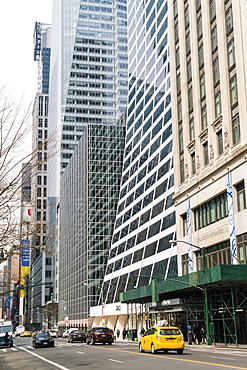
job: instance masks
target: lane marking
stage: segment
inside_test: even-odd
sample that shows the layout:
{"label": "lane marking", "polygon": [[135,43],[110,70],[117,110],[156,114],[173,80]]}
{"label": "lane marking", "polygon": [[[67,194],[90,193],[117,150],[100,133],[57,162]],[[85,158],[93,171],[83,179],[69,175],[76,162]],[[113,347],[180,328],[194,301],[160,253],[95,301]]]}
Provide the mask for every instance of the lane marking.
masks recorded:
{"label": "lane marking", "polygon": [[234,360],[232,361],[236,360],[232,358],[220,357],[214,356],[210,356],[210,358],[214,358],[228,360]]}
{"label": "lane marking", "polygon": [[86,354],[83,352],[77,351],[77,353],[82,354]]}
{"label": "lane marking", "polygon": [[12,351],[17,351],[17,349],[15,348],[11,348]]}
{"label": "lane marking", "polygon": [[21,349],[27,352],[32,355],[37,357],[38,358],[55,366],[63,370],[69,370],[69,369],[56,363],[45,358],[41,356],[36,354],[36,353],[30,351],[23,347],[18,347]]}
{"label": "lane marking", "polygon": [[[166,359],[178,361],[193,363],[211,365],[209,366],[214,366],[228,368],[242,370],[247,370],[247,368],[245,367],[240,367],[236,366],[228,365],[213,363],[205,362],[203,361],[191,360],[179,358],[165,356],[155,355],[147,353],[140,353],[131,351],[121,350],[110,348],[97,347],[98,349],[110,351],[116,351],[124,353],[129,353],[141,356],[150,356],[154,358],[157,358],[155,357]],[[88,348],[96,349],[96,347],[88,346]]]}
{"label": "lane marking", "polygon": [[7,352],[7,350],[6,349],[2,349],[3,352]]}
{"label": "lane marking", "polygon": [[121,361],[113,359],[109,359],[109,361],[117,362],[118,363],[122,363],[124,361]]}

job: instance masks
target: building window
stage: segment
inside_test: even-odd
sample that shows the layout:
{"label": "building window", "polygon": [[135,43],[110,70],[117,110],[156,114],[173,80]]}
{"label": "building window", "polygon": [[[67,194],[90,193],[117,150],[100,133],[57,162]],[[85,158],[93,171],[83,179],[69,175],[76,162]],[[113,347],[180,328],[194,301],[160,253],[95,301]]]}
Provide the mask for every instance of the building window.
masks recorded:
{"label": "building window", "polygon": [[41,197],[41,188],[37,188],[37,197]]}
{"label": "building window", "polygon": [[240,183],[235,186],[237,194],[237,201],[238,211],[241,211],[245,209],[246,207],[246,203],[245,188],[244,181],[241,181]]}
{"label": "building window", "polygon": [[210,21],[211,21],[215,18],[216,14],[216,6],[215,1],[217,0],[210,0],[209,6],[210,12]]}
{"label": "building window", "polygon": [[[230,248],[229,241],[227,241],[207,248],[206,253],[206,268],[215,267],[213,266],[220,265],[226,265],[231,264],[230,252]],[[197,271],[201,270],[203,267],[202,255],[202,251],[196,251],[196,257]]]}
{"label": "building window", "polygon": [[188,105],[189,111],[192,111],[193,109],[193,93],[192,86],[188,91]]}
{"label": "building window", "polygon": [[237,83],[237,79],[236,74],[230,81],[230,100],[231,106],[234,106],[238,101]]}
{"label": "building window", "polygon": [[204,62],[203,46],[204,45],[201,45],[198,50],[198,56],[199,64],[199,68],[201,68],[203,66]]}
{"label": "building window", "polygon": [[182,184],[185,180],[184,165],[184,160],[180,160],[180,181]]}
{"label": "building window", "polygon": [[196,159],[195,152],[191,154],[191,164],[192,174],[195,174],[196,172]]}
{"label": "building window", "polygon": [[195,138],[194,127],[194,118],[192,118],[189,122],[189,127],[190,141],[191,141]]}
{"label": "building window", "polygon": [[182,269],[182,275],[185,275],[189,273],[188,268],[188,253],[187,253],[183,255],[181,255]]}
{"label": "building window", "polygon": [[178,122],[182,121],[182,104],[180,99],[177,104],[178,114]]}
{"label": "building window", "polygon": [[185,14],[184,12],[185,16],[185,27],[186,29],[189,25],[189,8],[188,5],[185,9]]}
{"label": "building window", "polygon": [[180,72],[177,76],[177,94],[180,94],[181,92],[181,79]]}
{"label": "building window", "polygon": [[187,79],[189,82],[192,78],[192,71],[191,64],[191,60],[189,60],[187,64]]}
{"label": "building window", "polygon": [[183,152],[183,128],[181,127],[179,131],[179,151],[181,155]]}
{"label": "building window", "polygon": [[198,40],[202,35],[202,17],[201,14],[197,20],[197,32]]}
{"label": "building window", "polygon": [[233,27],[233,17],[232,6],[230,6],[226,12],[226,31],[227,33],[231,31],[232,31]]}
{"label": "building window", "polygon": [[214,85],[218,84],[220,78],[219,71],[219,60],[217,57],[213,62],[213,79]]}
{"label": "building window", "polygon": [[206,129],[207,125],[207,111],[206,106],[204,106],[201,111],[201,118],[202,130]]}
{"label": "building window", "polygon": [[196,11],[198,11],[201,6],[201,0],[196,0]]}
{"label": "building window", "polygon": [[178,24],[179,23],[176,23],[174,29],[175,39],[175,43],[177,43],[179,39]]}
{"label": "building window", "polygon": [[196,231],[211,224],[220,220],[228,216],[228,211],[227,194],[226,192],[221,194],[207,202],[204,203],[198,207],[194,209],[195,231]]}
{"label": "building window", "polygon": [[174,17],[176,17],[178,13],[177,0],[174,0],[173,7],[174,13]]}
{"label": "building window", "polygon": [[205,84],[205,74],[203,73],[200,77],[200,95],[201,99],[205,98],[206,93]]}
{"label": "building window", "polygon": [[176,50],[175,59],[176,57],[176,69],[178,69],[180,65],[180,58],[179,47],[177,47]]}
{"label": "building window", "polygon": [[182,222],[182,226],[183,236],[184,236],[188,235],[187,226],[187,214],[185,213],[181,216]]}
{"label": "building window", "polygon": [[206,166],[209,162],[209,153],[208,146],[208,142],[207,142],[203,144],[204,158],[204,165]]}
{"label": "building window", "polygon": [[239,142],[240,140],[240,123],[239,116],[237,116],[237,117],[233,119],[232,123],[233,137],[233,144],[235,144]]}
{"label": "building window", "polygon": [[213,52],[217,47],[218,45],[217,36],[217,28],[216,26],[212,29],[211,34],[211,42]]}
{"label": "building window", "polygon": [[242,264],[246,264],[247,262],[247,242],[243,243],[238,246],[238,258],[240,263]]}
{"label": "building window", "polygon": [[223,152],[223,139],[222,130],[221,130],[217,132],[217,136],[218,150],[218,155],[221,155]]}
{"label": "building window", "polygon": [[215,97],[215,118],[217,118],[221,113],[221,94],[220,92],[216,94]]}
{"label": "building window", "polygon": [[186,54],[189,54],[190,50],[190,34],[189,32],[186,36]]}
{"label": "building window", "polygon": [[228,43],[227,47],[228,59],[228,68],[230,69],[235,66],[235,48],[234,39],[233,39]]}
{"label": "building window", "polygon": [[42,185],[42,176],[37,176],[37,185]]}

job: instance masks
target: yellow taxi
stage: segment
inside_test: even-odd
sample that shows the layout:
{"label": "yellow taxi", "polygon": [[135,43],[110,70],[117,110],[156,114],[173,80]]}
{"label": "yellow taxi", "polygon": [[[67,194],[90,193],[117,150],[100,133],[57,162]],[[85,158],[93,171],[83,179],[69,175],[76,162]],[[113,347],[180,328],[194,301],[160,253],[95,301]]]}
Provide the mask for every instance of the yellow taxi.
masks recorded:
{"label": "yellow taxi", "polygon": [[25,331],[19,335],[22,337],[31,337],[31,332],[29,331]]}
{"label": "yellow taxi", "polygon": [[171,326],[169,327],[159,327],[153,326],[145,332],[139,341],[139,348],[140,352],[144,352],[145,350],[150,351],[154,354],[158,351],[162,351],[165,353],[172,350],[177,352],[179,354],[183,354],[184,347],[185,345],[184,341],[183,336],[179,328]]}

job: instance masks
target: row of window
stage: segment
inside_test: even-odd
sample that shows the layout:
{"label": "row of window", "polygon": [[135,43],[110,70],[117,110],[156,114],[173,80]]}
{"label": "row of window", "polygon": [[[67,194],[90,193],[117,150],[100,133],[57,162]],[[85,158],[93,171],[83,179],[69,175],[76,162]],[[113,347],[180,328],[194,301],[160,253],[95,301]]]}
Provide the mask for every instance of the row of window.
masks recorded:
{"label": "row of window", "polygon": [[[197,207],[193,210],[194,218],[195,231],[205,227],[224,218],[228,217],[228,208],[227,193],[225,192],[220,194],[212,199],[204,203]],[[244,179],[236,185],[234,187],[236,194],[236,203],[238,212],[242,211],[242,210],[246,209],[246,200]],[[187,219],[186,214],[182,214],[183,230],[183,236],[187,235]]]}
{"label": "row of window", "polygon": [[159,276],[164,279],[164,275],[168,278],[173,278],[177,276],[177,256],[172,256],[172,257],[141,268],[130,272],[123,275],[104,282],[103,287],[103,297],[107,303],[119,302],[119,293],[133,288],[133,284],[137,287],[148,285],[150,283],[152,276],[156,277]]}

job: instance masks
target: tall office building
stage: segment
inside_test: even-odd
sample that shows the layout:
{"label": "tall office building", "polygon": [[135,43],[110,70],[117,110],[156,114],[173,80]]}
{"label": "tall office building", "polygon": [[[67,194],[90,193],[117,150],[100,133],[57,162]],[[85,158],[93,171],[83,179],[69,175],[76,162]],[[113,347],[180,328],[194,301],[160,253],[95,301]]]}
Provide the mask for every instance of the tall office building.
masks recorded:
{"label": "tall office building", "polygon": [[[194,1],[171,1],[172,12],[170,21],[172,40],[171,44],[172,66],[172,100],[174,123],[174,165],[177,170],[175,174],[175,197],[177,214],[178,240],[184,241],[178,243],[178,264],[180,275],[207,268],[212,276],[208,286],[209,312],[215,332],[210,340],[220,342],[246,342],[246,316],[240,312],[235,315],[238,306],[245,310],[246,293],[243,289],[246,271],[247,222],[246,195],[246,150],[247,130],[246,125],[247,77],[247,36],[246,23],[247,5],[245,0],[224,0]],[[193,300],[195,317],[201,309],[200,302]],[[222,268],[222,272],[216,277],[213,272],[217,268]],[[184,242],[188,241],[201,248],[189,247]],[[219,314],[219,307],[224,307],[228,313]],[[233,277],[229,281],[230,270]],[[202,252],[206,254],[204,259]]]}
{"label": "tall office building", "polygon": [[[207,344],[216,343],[246,343],[246,275],[247,271],[246,258],[247,215],[245,186],[246,182],[246,103],[247,85],[246,81],[247,41],[246,22],[247,6],[246,1],[238,0],[184,0],[169,0],[169,39],[171,66],[172,113],[174,156],[174,198],[176,211],[178,276],[170,281],[162,281],[121,294],[121,300],[132,304],[150,302],[157,308],[169,300],[183,302],[179,310],[174,304],[170,307],[173,317],[180,317],[180,325],[184,327],[192,325],[206,328]],[[165,311],[168,307],[160,307]]]}
{"label": "tall office building", "polygon": [[[122,327],[126,325],[127,314],[126,307],[119,304],[119,293],[131,289],[132,286],[141,287],[150,283],[153,277],[172,277],[177,275],[177,262],[176,249],[169,242],[175,235],[174,179],[171,102],[170,79],[170,59],[168,45],[168,6],[166,1],[154,1],[142,2],[130,1],[128,5],[129,80],[129,98],[128,102],[126,144],[121,189],[113,239],[105,278],[102,293],[102,299],[104,314],[112,327]],[[91,310],[91,315],[96,316],[96,324],[101,316],[101,306]],[[134,309],[136,314],[138,309],[136,305]]]}
{"label": "tall office building", "polygon": [[[57,151],[48,163],[49,224],[58,225],[64,221],[65,215],[59,212],[66,212],[65,208],[60,206],[60,196],[65,191],[61,187],[64,182],[62,177],[77,145],[81,140],[85,146],[79,165],[74,158],[73,163],[78,166],[78,171],[91,171],[90,162],[95,154],[95,166],[97,159],[101,164],[100,151],[107,149],[106,142],[110,143],[109,139],[113,133],[116,140],[122,142],[122,135],[117,135],[117,129],[110,134],[111,126],[117,125],[127,106],[127,16],[126,1],[101,0],[97,1],[71,0],[62,1],[55,0],[53,12],[53,34],[51,67],[49,121],[49,135],[53,136],[57,144]],[[65,285],[58,282],[58,277],[62,275],[65,270],[64,262],[60,265],[60,256],[57,262],[57,269],[62,273],[57,275],[55,298],[63,297],[62,302],[68,308],[69,295],[64,296]],[[66,241],[62,236],[64,230],[58,228],[57,237],[53,242],[53,248],[61,253],[66,250],[66,254],[71,253],[61,244]],[[85,208],[90,199],[91,185],[95,191],[95,184],[90,183],[90,173],[84,172],[83,182],[89,181],[86,196],[81,206]],[[75,312],[67,311],[68,322],[74,316]],[[104,136],[104,126],[108,126],[106,130],[106,141],[102,140]],[[82,317],[83,308],[81,312],[76,309],[77,317]],[[100,139],[97,145],[93,142],[99,134]],[[107,172],[111,163],[105,162]],[[92,145],[85,138],[85,134],[91,141]],[[94,131],[93,125],[97,126]],[[92,230],[96,232],[97,227]],[[97,249],[106,248],[102,246]],[[90,222],[85,218],[85,222]],[[101,273],[99,278],[103,278]],[[92,149],[95,144],[95,150]]]}
{"label": "tall office building", "polygon": [[32,152],[37,154],[34,159],[32,165],[31,188],[31,201],[32,205],[31,210],[31,225],[33,230],[32,241],[31,265],[29,281],[30,285],[37,285],[29,290],[29,297],[30,313],[27,309],[27,323],[32,319],[33,329],[40,328],[42,324],[38,309],[44,308],[46,303],[50,300],[49,289],[44,283],[51,282],[52,276],[52,256],[47,253],[46,236],[47,204],[47,152],[48,130],[49,81],[50,71],[51,37],[51,26],[36,21],[34,32],[34,61],[38,62],[38,91],[35,97],[33,112]]}
{"label": "tall office building", "polygon": [[[195,245],[207,247],[207,268],[220,263],[225,264],[238,263],[238,259],[246,262],[246,257],[242,250],[242,244],[246,239],[245,235],[247,226],[244,215],[246,211],[245,186],[245,166],[246,124],[246,57],[247,33],[245,27],[246,1],[187,1],[173,1],[173,15],[171,19],[171,33],[173,37],[171,45],[171,53],[173,60],[172,76],[174,121],[175,149],[175,165],[177,169],[175,177],[175,198],[177,205],[178,239],[188,240],[187,219],[186,213],[190,213],[191,226],[189,230],[189,236]],[[180,255],[179,270],[184,273],[202,268],[201,251],[190,250],[183,244],[179,244]],[[227,195],[230,191],[232,195],[233,207],[232,219],[235,219],[235,231],[230,231],[227,219],[230,204]],[[231,250],[234,243],[236,250]],[[188,258],[193,260],[188,265]]]}

